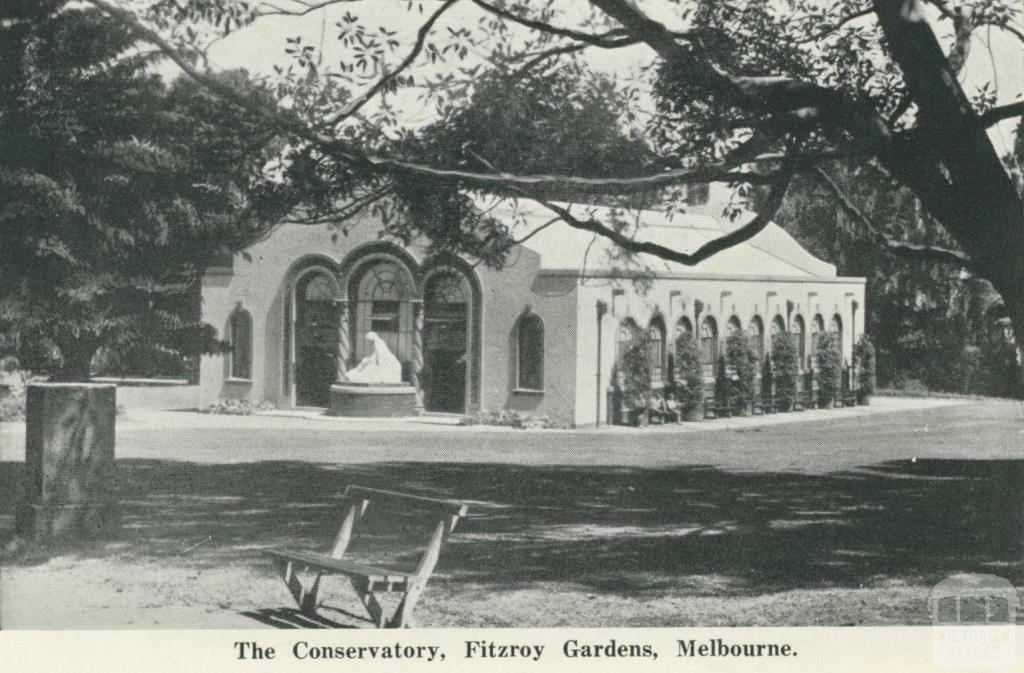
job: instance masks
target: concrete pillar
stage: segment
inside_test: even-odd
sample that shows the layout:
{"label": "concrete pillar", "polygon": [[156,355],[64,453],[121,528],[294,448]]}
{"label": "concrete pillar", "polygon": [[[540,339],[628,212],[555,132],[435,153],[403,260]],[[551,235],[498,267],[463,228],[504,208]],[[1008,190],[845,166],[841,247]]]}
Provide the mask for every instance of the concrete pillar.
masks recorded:
{"label": "concrete pillar", "polygon": [[115,533],[119,526],[119,514],[115,491],[115,441],[116,387],[112,385],[73,383],[38,383],[27,386],[25,476],[16,514],[16,530],[21,537],[41,543],[68,541],[106,536]]}
{"label": "concrete pillar", "polygon": [[420,379],[424,366],[423,342],[424,322],[424,302],[420,300],[412,300],[413,316],[413,329],[412,362],[410,376],[412,386],[416,389],[415,406],[416,414],[422,414],[424,410],[424,394]]}
{"label": "concrete pillar", "polygon": [[348,380],[346,374],[351,354],[349,301],[345,300],[336,300],[339,315],[336,350],[336,383],[343,383]]}

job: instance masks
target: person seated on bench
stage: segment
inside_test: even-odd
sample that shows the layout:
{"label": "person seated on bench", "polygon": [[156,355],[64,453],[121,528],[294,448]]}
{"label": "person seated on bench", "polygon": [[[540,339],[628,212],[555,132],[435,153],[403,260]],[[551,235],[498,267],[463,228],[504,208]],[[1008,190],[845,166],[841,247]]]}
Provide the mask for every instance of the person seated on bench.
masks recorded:
{"label": "person seated on bench", "polygon": [[666,417],[666,422],[682,423],[682,419],[681,406],[674,395],[668,394],[665,399]]}
{"label": "person seated on bench", "polygon": [[656,392],[651,395],[648,405],[649,419],[651,423],[663,423],[666,421],[667,411],[664,398]]}

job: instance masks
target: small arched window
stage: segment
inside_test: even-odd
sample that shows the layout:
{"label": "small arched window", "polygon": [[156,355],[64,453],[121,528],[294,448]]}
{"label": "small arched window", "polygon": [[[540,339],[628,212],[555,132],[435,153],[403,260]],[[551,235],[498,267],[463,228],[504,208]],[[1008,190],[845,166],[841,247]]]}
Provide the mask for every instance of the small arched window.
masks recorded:
{"label": "small arched window", "polygon": [[810,357],[812,361],[812,365],[817,368],[817,353],[821,335],[825,330],[823,317],[817,313],[812,319],[811,324],[810,344],[811,352]]}
{"label": "small arched window", "polygon": [[717,326],[714,318],[707,316],[701,326],[700,342],[701,362],[707,367],[713,367],[717,361],[718,353],[718,335]]}
{"label": "small arched window", "polygon": [[742,332],[742,325],[739,318],[734,315],[729,318],[727,325],[727,336],[732,336],[738,334]]}
{"label": "small arched window", "polygon": [[252,379],[252,360],[253,340],[252,319],[250,313],[239,305],[230,316],[228,328],[228,342],[231,348],[229,363],[228,377],[235,379]]}
{"label": "small arched window", "polygon": [[794,337],[796,344],[801,367],[806,366],[806,328],[804,320],[799,314],[794,319]]}
{"label": "small arched window", "polygon": [[771,324],[770,344],[774,344],[775,340],[782,337],[786,332],[786,327],[785,322],[781,315],[776,315]]}
{"label": "small arched window", "polygon": [[839,352],[843,354],[843,328],[841,316],[837,313],[833,317],[831,321],[830,330],[835,333]]}
{"label": "small arched window", "polygon": [[661,317],[655,316],[648,327],[647,344],[648,361],[651,374],[651,380],[655,382],[663,381],[666,332],[664,322]]}
{"label": "small arched window", "polygon": [[765,349],[765,340],[764,325],[763,321],[760,317],[755,315],[750,321],[749,326],[751,345],[759,362],[763,360]]}
{"label": "small arched window", "polygon": [[517,389],[540,391],[544,388],[544,325],[540,317],[535,314],[527,314],[520,319],[517,329]]}

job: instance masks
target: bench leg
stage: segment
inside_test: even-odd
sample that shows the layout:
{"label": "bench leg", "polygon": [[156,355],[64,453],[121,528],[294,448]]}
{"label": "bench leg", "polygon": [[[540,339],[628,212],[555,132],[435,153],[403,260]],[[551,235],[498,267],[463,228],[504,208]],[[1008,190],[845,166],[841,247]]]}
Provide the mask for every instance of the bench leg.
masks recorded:
{"label": "bench leg", "polygon": [[410,587],[403,596],[394,614],[387,624],[388,628],[407,628],[412,626],[412,613],[424,587],[424,583],[418,582]]}
{"label": "bench leg", "polygon": [[283,560],[278,562],[279,571],[293,598],[303,613],[315,615],[318,604],[318,594],[322,575],[318,574],[310,590],[306,590],[297,576],[293,562]]}
{"label": "bench leg", "polygon": [[349,578],[357,595],[377,628],[384,628],[383,609],[373,593],[370,589],[369,582],[363,578]]}

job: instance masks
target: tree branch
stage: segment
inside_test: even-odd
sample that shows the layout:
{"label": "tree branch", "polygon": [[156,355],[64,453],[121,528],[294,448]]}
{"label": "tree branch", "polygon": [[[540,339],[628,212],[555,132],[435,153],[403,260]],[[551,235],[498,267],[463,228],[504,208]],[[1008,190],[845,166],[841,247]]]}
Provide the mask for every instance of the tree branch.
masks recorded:
{"label": "tree branch", "polygon": [[[788,157],[781,170],[772,177],[772,188],[764,207],[747,223],[727,234],[707,241],[691,253],[685,253],[651,241],[638,241],[591,217],[586,220],[581,220],[572,215],[569,209],[541,198],[524,189],[516,188],[512,190],[536,202],[557,215],[570,227],[597,234],[608,239],[626,251],[636,254],[650,254],[662,259],[688,266],[694,266],[718,253],[748,240],[764,229],[771,221],[781,204],[795,169],[798,141],[793,141],[787,152]],[[503,175],[484,159],[476,157],[499,176]]]}
{"label": "tree branch", "polygon": [[632,44],[639,43],[638,39],[630,38],[625,30],[618,29],[599,34],[593,34],[555,26],[542,21],[530,19],[482,0],[471,0],[479,7],[485,11],[499,17],[540,32],[555,35],[602,48],[615,48]]}
{"label": "tree branch", "polygon": [[1007,119],[1024,115],[1024,101],[1019,101],[1014,103],[996,107],[991,109],[979,116],[979,123],[983,128],[987,128]]}
{"label": "tree branch", "polygon": [[795,43],[801,45],[816,42],[838,31],[848,23],[857,19],[873,14],[874,12],[873,8],[869,6],[860,10],[854,11],[840,18],[832,25],[812,35],[797,40]]}
{"label": "tree branch", "polygon": [[375,84],[343,110],[327,117],[322,123],[323,126],[328,126],[338,123],[354,114],[379,93],[396,77],[413,63],[416,58],[422,51],[429,33],[439,18],[460,0],[446,0],[421,26],[418,30],[415,42],[412,48],[406,56],[394,69],[387,72],[378,79]]}
{"label": "tree branch", "polygon": [[640,10],[632,0],[589,0],[596,6],[623,25],[634,37],[638,37],[667,61],[685,68],[712,94],[720,96],[723,101],[744,109],[777,114],[797,113],[798,117],[809,119],[815,118],[851,133],[866,151],[875,152],[891,143],[891,132],[883,119],[869,103],[853,101],[840,92],[813,83],[782,76],[752,76],[734,75],[712,61],[704,51],[679,42],[676,35],[661,23],[650,18]]}
{"label": "tree branch", "polygon": [[934,261],[952,264],[968,269],[973,269],[973,263],[969,256],[960,251],[940,247],[917,244],[894,240],[887,235],[862,211],[854,204],[852,200],[824,169],[816,166],[815,171],[817,176],[837,197],[843,210],[859,221],[872,237],[887,249],[894,253],[907,258],[919,260]]}

